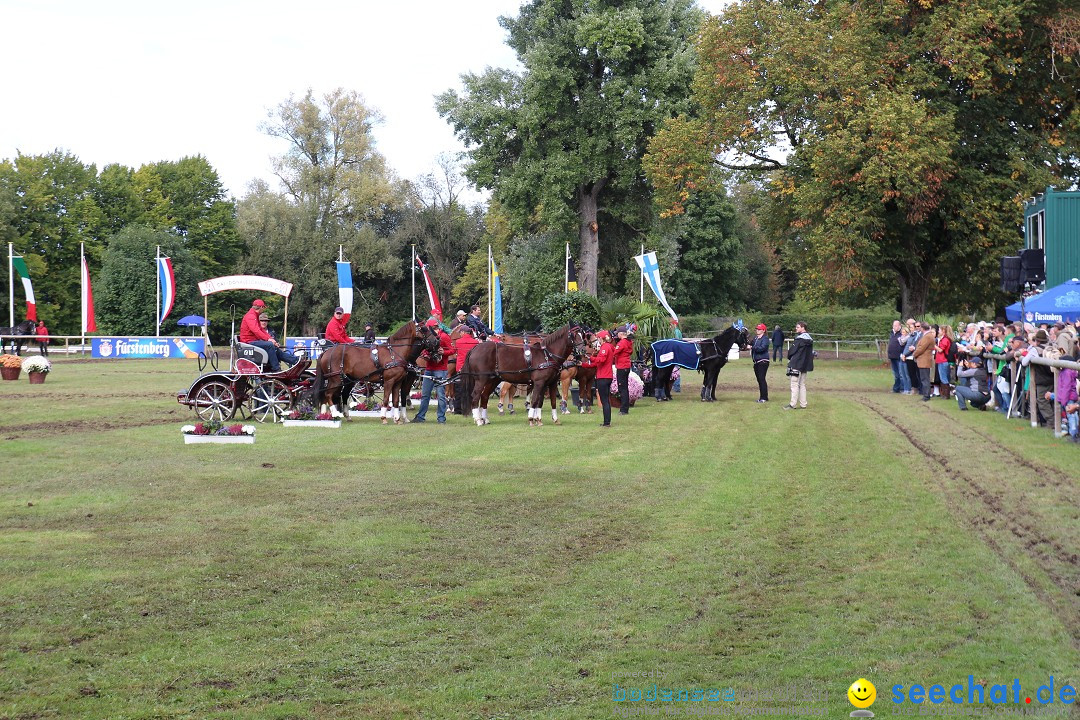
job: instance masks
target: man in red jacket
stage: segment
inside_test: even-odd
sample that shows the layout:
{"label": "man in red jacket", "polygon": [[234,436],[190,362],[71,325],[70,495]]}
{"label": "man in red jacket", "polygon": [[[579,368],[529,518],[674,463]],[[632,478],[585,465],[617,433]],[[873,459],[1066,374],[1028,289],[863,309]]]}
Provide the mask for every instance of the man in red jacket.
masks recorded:
{"label": "man in red jacket", "polygon": [[427,366],[424,373],[422,385],[420,407],[412,422],[425,422],[433,385],[436,389],[438,402],[437,422],[443,425],[446,421],[447,398],[446,396],[445,381],[448,375],[448,359],[456,354],[456,350],[451,343],[450,338],[439,326],[438,320],[433,317],[426,320],[426,325],[438,332],[441,354],[437,360],[427,356]]}
{"label": "man in red jacket", "polygon": [[611,413],[609,396],[612,377],[612,366],[614,349],[610,342],[610,334],[604,329],[595,334],[601,342],[600,348],[591,361],[597,366],[596,377],[596,387],[602,407],[604,421],[601,427],[610,427]]}
{"label": "man in red jacket", "polygon": [[243,316],[239,336],[240,342],[253,345],[266,351],[268,358],[267,366],[270,372],[281,372],[280,360],[284,360],[292,365],[298,362],[298,358],[280,348],[278,344],[260,324],[259,319],[260,312],[264,310],[266,304],[260,299],[255,299],[250,310]]}
{"label": "man in red jacket", "polygon": [[347,334],[343,307],[335,307],[333,316],[327,325],[324,335],[326,341],[338,344],[350,344],[355,342],[359,342],[359,339],[352,338]]}
{"label": "man in red jacket", "polygon": [[614,358],[620,403],[619,414],[626,416],[629,412],[630,401],[629,392],[629,378],[633,348],[633,343],[628,337],[628,330],[625,326],[618,329],[618,335],[619,339],[614,348]]}

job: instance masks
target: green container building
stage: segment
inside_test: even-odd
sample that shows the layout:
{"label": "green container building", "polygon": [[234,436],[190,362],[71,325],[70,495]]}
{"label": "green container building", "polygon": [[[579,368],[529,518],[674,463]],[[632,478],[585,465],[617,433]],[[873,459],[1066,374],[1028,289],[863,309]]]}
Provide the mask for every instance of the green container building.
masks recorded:
{"label": "green container building", "polygon": [[1025,226],[1025,248],[1044,249],[1046,280],[1046,288],[1054,287],[1074,278],[1080,278],[1080,191],[1059,191],[1051,186],[1037,196],[1025,201],[1024,206]]}

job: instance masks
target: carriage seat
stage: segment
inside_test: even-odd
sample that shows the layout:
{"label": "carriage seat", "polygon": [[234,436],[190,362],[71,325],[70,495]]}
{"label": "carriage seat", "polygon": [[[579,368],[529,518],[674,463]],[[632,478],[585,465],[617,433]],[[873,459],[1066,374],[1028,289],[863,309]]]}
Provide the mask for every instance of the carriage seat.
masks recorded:
{"label": "carriage seat", "polygon": [[240,342],[237,336],[233,336],[233,344],[234,356],[236,360],[237,371],[243,373],[256,373],[261,372],[263,368],[268,362],[268,354],[264,349],[247,343]]}

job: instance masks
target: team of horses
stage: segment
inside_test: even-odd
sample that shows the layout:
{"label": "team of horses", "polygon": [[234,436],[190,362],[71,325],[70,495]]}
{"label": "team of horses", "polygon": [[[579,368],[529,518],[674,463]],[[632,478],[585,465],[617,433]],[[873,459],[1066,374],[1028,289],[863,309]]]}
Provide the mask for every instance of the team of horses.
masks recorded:
{"label": "team of horses", "polygon": [[[590,331],[572,322],[548,335],[507,336],[496,342],[481,342],[470,350],[464,359],[452,357],[448,364],[447,396],[455,412],[470,415],[478,427],[487,424],[489,399],[500,384],[506,393],[518,388],[528,392],[528,425],[542,426],[544,396],[550,400],[552,422],[559,424],[559,392],[561,388],[562,412],[567,413],[571,381],[578,380],[580,409],[584,413],[590,403],[597,369],[582,362],[600,346]],[[381,382],[385,391],[380,413],[383,424],[407,422],[408,393],[428,358],[438,358],[441,351],[438,330],[410,320],[380,345],[337,345],[324,352],[318,360],[313,387],[313,405],[334,404],[348,417],[348,397],[354,384]],[[741,324],[730,327],[714,337],[698,342],[699,368],[704,374],[701,400],[714,401],[719,370],[728,362],[728,354],[733,344],[744,350],[749,347],[748,332]],[[653,364],[654,381],[670,395],[671,368],[658,368]],[[462,324],[452,331],[452,344],[471,329]],[[500,411],[512,401],[512,393],[500,401]]]}

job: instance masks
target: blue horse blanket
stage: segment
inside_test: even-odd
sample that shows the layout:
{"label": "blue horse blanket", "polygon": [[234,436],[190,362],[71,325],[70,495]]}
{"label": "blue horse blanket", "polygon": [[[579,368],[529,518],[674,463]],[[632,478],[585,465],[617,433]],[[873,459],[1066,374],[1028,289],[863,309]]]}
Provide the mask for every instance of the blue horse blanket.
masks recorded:
{"label": "blue horse blanket", "polygon": [[666,339],[653,342],[652,346],[654,361],[657,368],[662,368],[674,365],[690,369],[697,369],[701,355],[698,344],[693,342],[681,340]]}

